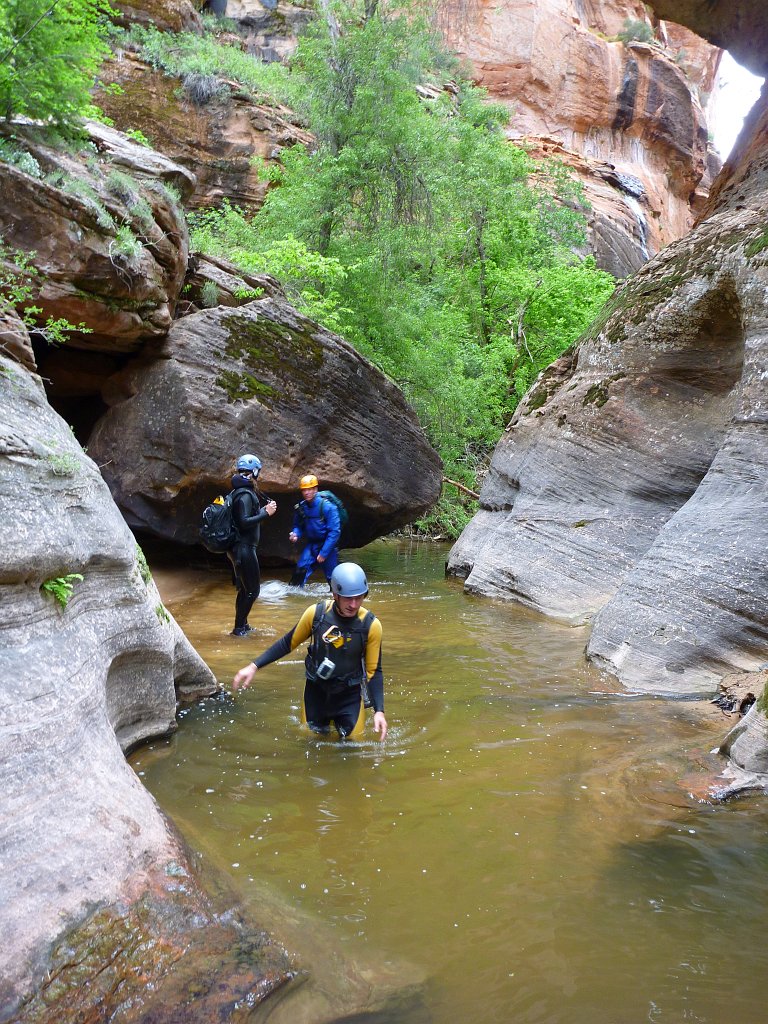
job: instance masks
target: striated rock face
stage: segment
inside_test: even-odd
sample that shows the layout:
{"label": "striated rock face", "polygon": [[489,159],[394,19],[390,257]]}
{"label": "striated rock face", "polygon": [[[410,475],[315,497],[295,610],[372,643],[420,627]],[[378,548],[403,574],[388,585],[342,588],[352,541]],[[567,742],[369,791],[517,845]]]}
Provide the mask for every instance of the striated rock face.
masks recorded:
{"label": "striated rock face", "polygon": [[89,451],[99,464],[131,526],[183,544],[197,544],[201,510],[220,490],[228,488],[234,460],[241,451],[255,451],[265,463],[259,486],[278,500],[279,512],[263,528],[260,552],[268,558],[290,559],[296,555],[287,541],[300,476],[311,469],[346,502],[351,516],[346,542],[357,546],[414,519],[437,500],[441,479],[441,465],[399,390],[347,343],[301,315],[280,298],[263,298],[236,309],[219,306],[178,320],[154,358],[137,360],[107,382],[103,395],[111,408],[97,424],[88,442]]}
{"label": "striated rock face", "polygon": [[[5,1009],[26,989],[49,941],[93,906],[136,897],[154,874],[182,856],[156,806],[125,761],[123,750],[174,728],[177,701],[215,692],[217,682],[164,608],[135,544],[95,465],[79,447],[66,423],[48,406],[40,379],[0,354],[0,513],[8,526],[0,537],[2,727],[0,735],[0,854],[3,865],[3,899],[0,908],[0,1008]],[[71,596],[64,607],[40,586],[61,587],[70,575]]]}
{"label": "striated rock face", "polygon": [[267,61],[283,60],[292,54],[296,47],[298,35],[314,15],[315,4],[312,0],[302,3],[293,4],[282,0],[226,0],[226,17],[238,22],[238,31],[245,36],[249,51]]}
{"label": "striated rock face", "polygon": [[717,46],[728,50],[737,61],[759,75],[764,75],[768,69],[768,54],[764,43],[768,35],[768,9],[762,0],[740,0],[736,3],[728,3],[718,0],[651,0],[650,5],[661,18],[672,18],[691,29]]}
{"label": "striated rock face", "polygon": [[195,5],[189,0],[117,0],[112,5],[118,14],[116,20],[118,24],[126,24],[135,23],[154,26],[161,30],[174,32],[185,31],[199,31],[202,27],[202,20]]}
{"label": "striated rock face", "polygon": [[186,83],[156,71],[132,54],[124,53],[121,58],[105,62],[100,75],[105,82],[118,84],[123,91],[118,95],[99,93],[99,104],[121,130],[139,130],[171,160],[189,169],[197,182],[189,202],[192,207],[220,204],[224,198],[248,209],[261,206],[268,183],[260,179],[254,156],[268,162],[278,159],[283,148],[300,142],[308,145],[312,136],[298,124],[295,114],[286,108],[259,102],[235,84],[220,80],[220,92],[213,96],[202,95],[191,78]]}
{"label": "striated rock face", "polygon": [[717,165],[707,143],[706,123],[701,100],[711,90],[720,52],[685,29],[655,21],[653,43],[616,41],[616,36],[628,19],[651,24],[642,3],[625,0],[519,0],[500,5],[484,0],[469,4],[459,0],[444,0],[440,7],[443,32],[449,45],[471,64],[476,80],[510,109],[510,138],[529,141],[535,154],[556,156],[575,170],[591,203],[591,241],[600,266],[623,278],[669,242],[682,236],[691,226]]}
{"label": "striated rock face", "polygon": [[54,150],[35,140],[34,132],[19,125],[12,128],[49,180],[31,176],[10,164],[0,162],[0,185],[4,199],[0,212],[0,231],[8,248],[30,254],[39,275],[34,282],[34,304],[41,308],[41,318],[64,318],[73,324],[85,323],[92,333],[72,335],[69,345],[108,351],[135,351],[144,338],[161,336],[168,330],[186,269],[187,235],[184,218],[166,184],[188,189],[194,179],[183,168],[111,130],[96,124],[91,126],[91,152],[84,159]]}
{"label": "striated rock face", "polygon": [[467,576],[467,589],[515,599],[572,622],[594,618],[588,654],[633,689],[680,694],[711,692],[725,671],[755,669],[768,658],[768,448],[765,441],[768,364],[768,154],[764,142],[768,128],[768,94],[764,89],[707,217],[684,239],[665,250],[623,286],[575,355],[548,369],[526,398],[498,447],[481,499],[482,509],[450,554],[450,570]]}

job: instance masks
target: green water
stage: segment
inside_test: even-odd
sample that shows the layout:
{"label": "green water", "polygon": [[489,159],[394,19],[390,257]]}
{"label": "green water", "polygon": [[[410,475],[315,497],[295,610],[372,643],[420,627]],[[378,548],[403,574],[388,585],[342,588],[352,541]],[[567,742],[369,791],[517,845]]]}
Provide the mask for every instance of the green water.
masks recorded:
{"label": "green water", "polygon": [[[647,1021],[757,1024],[765,1020],[763,970],[768,907],[763,871],[768,860],[768,801],[754,798],[716,807],[688,795],[720,762],[711,754],[730,722],[704,721],[695,705],[620,695],[583,660],[587,631],[560,626],[517,607],[466,597],[459,582],[444,579],[445,547],[380,542],[354,555],[367,569],[372,590],[367,604],[382,619],[389,738],[344,745],[309,737],[297,728],[303,674],[298,652],[258,674],[251,691],[206,700],[183,712],[177,734],[136,752],[131,763],[203,860],[225,873],[244,906],[294,953],[305,980],[279,1002],[259,1008],[252,1019],[273,1024],[326,1021],[374,1009],[381,1024],[492,1024],[630,1024]],[[223,575],[186,574],[159,578],[172,612],[222,682],[295,623],[303,609],[326,591],[318,583],[306,597],[269,578],[251,617],[253,639],[230,638],[234,591]]]}

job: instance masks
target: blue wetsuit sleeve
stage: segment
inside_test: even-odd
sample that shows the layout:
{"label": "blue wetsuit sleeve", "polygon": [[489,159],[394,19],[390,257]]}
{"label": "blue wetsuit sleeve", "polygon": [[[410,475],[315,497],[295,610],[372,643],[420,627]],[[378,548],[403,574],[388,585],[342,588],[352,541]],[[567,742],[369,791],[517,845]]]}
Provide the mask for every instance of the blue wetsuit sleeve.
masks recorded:
{"label": "blue wetsuit sleeve", "polygon": [[325,520],[327,530],[324,542],[318,554],[325,559],[338,545],[341,529],[339,514],[338,510],[332,502],[324,500],[323,513]]}

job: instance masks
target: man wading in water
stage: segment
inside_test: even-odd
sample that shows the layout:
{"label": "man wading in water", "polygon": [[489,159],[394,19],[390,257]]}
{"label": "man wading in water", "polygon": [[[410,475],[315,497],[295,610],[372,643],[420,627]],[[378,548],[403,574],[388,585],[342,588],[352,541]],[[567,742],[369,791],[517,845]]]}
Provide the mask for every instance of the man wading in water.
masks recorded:
{"label": "man wading in water", "polygon": [[290,581],[291,586],[304,587],[316,568],[322,568],[329,583],[333,572],[338,563],[338,546],[341,530],[340,517],[335,505],[318,495],[319,481],[315,475],[309,474],[300,479],[301,500],[295,507],[294,524],[288,539],[295,544],[302,538],[307,542],[297,562],[297,566]]}
{"label": "man wading in water", "polygon": [[294,628],[277,641],[253,662],[238,671],[233,680],[233,690],[249,687],[257,671],[287,655],[306,640],[311,641],[305,662],[306,674],[302,719],[313,732],[326,736],[332,723],[342,739],[360,737],[363,733],[367,689],[374,712],[374,730],[382,741],[386,738],[388,727],[384,712],[384,692],[381,662],[381,642],[382,630],[380,621],[361,604],[368,593],[367,579],[361,566],[347,561],[338,565],[332,573],[330,583],[333,596],[307,608]]}

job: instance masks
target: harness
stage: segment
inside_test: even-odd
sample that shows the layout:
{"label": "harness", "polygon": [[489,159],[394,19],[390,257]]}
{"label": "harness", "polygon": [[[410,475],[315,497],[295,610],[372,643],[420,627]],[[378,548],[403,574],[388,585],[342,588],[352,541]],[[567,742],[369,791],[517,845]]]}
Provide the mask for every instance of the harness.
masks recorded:
{"label": "harness", "polygon": [[[331,614],[334,603],[332,599],[325,599],[316,605],[312,626],[312,632],[305,664],[307,678],[331,692],[339,692],[347,687],[361,686],[366,706],[370,706],[367,690],[367,677],[365,665],[365,652],[370,628],[376,616],[368,610],[362,619],[358,616],[349,623],[339,624],[337,617]],[[329,678],[321,679],[316,671],[325,658],[334,663],[334,670]],[[343,640],[339,647],[323,640],[323,635],[329,632],[332,626]]]}
{"label": "harness", "polygon": [[[295,504],[294,508],[304,524],[310,518],[307,514],[306,507],[306,502],[303,500]],[[318,517],[324,528],[327,524],[325,509],[327,499],[318,495],[320,502],[318,511],[319,515]]]}

